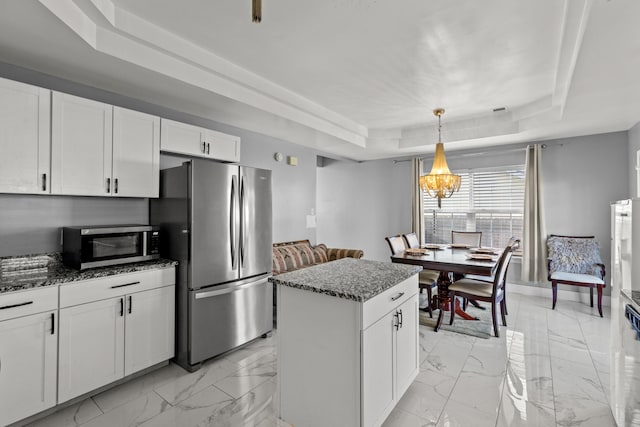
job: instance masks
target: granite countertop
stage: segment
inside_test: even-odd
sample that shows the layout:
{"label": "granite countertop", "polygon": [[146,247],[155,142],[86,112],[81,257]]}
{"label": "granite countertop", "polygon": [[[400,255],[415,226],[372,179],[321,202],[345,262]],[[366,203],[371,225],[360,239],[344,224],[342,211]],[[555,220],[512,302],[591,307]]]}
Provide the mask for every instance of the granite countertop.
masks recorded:
{"label": "granite countertop", "polygon": [[51,253],[0,258],[0,294],[40,287],[55,285],[68,282],[86,280],[126,273],[175,266],[178,262],[170,260],[162,259],[107,267],[96,268],[80,271],[63,265],[60,253]]}
{"label": "granite countertop", "polygon": [[357,301],[363,302],[372,298],[422,270],[420,266],[375,261],[349,258],[343,258],[338,260],[309,267],[271,277],[269,281],[275,284],[282,285]]}

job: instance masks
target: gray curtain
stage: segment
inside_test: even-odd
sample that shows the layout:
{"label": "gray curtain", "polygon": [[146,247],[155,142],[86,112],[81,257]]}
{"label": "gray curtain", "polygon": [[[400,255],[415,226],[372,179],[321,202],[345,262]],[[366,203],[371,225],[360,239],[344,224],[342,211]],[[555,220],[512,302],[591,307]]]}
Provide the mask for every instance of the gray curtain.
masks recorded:
{"label": "gray curtain", "polygon": [[412,177],[411,175],[412,182],[411,186],[412,190],[412,231],[417,235],[421,245],[424,244],[424,234],[425,230],[424,226],[423,203],[422,192],[419,183],[419,179],[423,172],[423,160],[417,157],[412,159]]}
{"label": "gray curtain", "polygon": [[523,258],[522,262],[521,279],[525,281],[543,283],[547,281],[546,264],[546,231],[544,217],[543,200],[541,154],[542,148],[540,144],[527,146],[525,172],[524,230],[522,238]]}

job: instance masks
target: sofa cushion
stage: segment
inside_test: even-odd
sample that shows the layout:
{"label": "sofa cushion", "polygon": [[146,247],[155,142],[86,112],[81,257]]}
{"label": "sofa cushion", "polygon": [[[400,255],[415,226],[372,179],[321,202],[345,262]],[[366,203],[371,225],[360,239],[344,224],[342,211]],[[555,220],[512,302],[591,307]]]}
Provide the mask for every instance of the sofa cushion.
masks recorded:
{"label": "sofa cushion", "polygon": [[281,247],[279,248],[273,248],[272,253],[272,268],[273,274],[278,274],[289,271],[294,271],[302,266],[297,262],[297,257],[286,247]]}
{"label": "sofa cushion", "polygon": [[318,263],[324,263],[328,262],[327,249],[326,245],[324,244],[319,244],[313,248],[313,250],[315,258],[315,262]]}

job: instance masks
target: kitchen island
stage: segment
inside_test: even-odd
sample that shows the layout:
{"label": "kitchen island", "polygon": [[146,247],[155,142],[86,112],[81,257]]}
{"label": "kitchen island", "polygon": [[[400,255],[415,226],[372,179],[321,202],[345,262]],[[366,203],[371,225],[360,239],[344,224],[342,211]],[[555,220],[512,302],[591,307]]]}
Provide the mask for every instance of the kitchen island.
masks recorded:
{"label": "kitchen island", "polygon": [[418,323],[418,273],[422,267],[346,258],[269,278],[277,286],[278,352],[278,387],[280,418],[297,427],[330,426],[378,426],[382,424],[419,372]]}

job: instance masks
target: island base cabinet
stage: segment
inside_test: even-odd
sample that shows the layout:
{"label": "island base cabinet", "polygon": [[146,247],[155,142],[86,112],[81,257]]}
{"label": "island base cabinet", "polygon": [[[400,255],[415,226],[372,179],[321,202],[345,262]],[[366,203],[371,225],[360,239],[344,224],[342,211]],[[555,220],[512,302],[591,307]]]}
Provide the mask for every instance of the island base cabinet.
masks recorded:
{"label": "island base cabinet", "polygon": [[368,300],[361,302],[281,285],[278,285],[278,392],[280,399],[280,419],[298,427],[346,426],[377,427],[383,423],[419,372],[418,321],[418,283],[416,274]]}
{"label": "island base cabinet", "polygon": [[8,320],[0,321],[0,425],[4,426],[52,407],[56,404],[56,380],[57,340],[56,311],[52,311]]}

